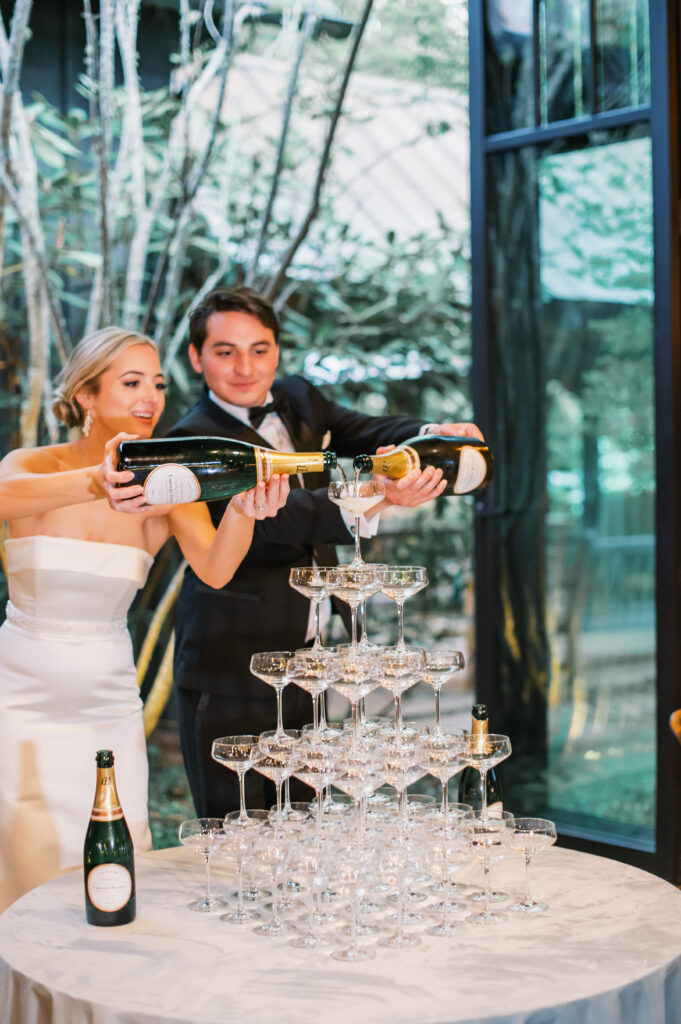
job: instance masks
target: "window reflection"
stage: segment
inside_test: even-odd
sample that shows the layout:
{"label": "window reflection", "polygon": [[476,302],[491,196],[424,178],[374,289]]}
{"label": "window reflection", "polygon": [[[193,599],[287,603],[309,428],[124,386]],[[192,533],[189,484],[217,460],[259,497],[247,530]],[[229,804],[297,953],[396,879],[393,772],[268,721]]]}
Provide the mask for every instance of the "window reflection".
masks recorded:
{"label": "window reflection", "polygon": [[548,750],[547,797],[553,815],[579,826],[621,833],[645,846],[654,826],[655,774],[655,504],[650,149],[649,139],[637,139],[546,158],[539,163],[540,268],[542,292],[541,330],[547,342],[547,606],[552,662],[548,700]]}
{"label": "window reflection", "polygon": [[490,133],[531,126],[534,122],[533,51],[533,20],[531,0],[488,0],[486,7],[486,23],[488,46],[486,65],[486,80],[488,120],[487,128]]}

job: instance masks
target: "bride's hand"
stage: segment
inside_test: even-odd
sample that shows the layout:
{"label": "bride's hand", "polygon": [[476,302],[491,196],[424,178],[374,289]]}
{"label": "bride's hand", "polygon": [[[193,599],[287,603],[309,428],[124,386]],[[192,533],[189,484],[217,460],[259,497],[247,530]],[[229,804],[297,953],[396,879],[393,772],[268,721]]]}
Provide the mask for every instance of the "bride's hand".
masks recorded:
{"label": "bride's hand", "polygon": [[123,486],[135,477],[130,470],[117,471],[117,448],[122,441],[135,439],[139,436],[126,433],[120,433],[105,444],[105,456],[96,473],[96,479],[103,495],[108,501],[111,508],[115,510],[130,513],[134,513],[142,511],[149,507],[144,500],[143,489],[140,485]]}
{"label": "bride's hand", "polygon": [[261,482],[256,487],[232,497],[230,504],[236,511],[245,516],[259,520],[276,515],[286,502],[290,490],[288,474],[278,475],[274,474],[267,483]]}

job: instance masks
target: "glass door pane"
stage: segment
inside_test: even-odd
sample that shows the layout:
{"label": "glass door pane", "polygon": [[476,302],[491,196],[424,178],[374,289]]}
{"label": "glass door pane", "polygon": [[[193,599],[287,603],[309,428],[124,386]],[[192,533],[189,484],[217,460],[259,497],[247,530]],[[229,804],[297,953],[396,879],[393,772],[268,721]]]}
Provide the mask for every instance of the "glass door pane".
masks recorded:
{"label": "glass door pane", "polygon": [[575,825],[628,835],[637,846],[650,844],[655,821],[655,511],[651,160],[650,139],[640,138],[543,158],[539,163],[540,274],[542,306],[541,327],[548,344],[546,366],[547,508],[546,541],[547,605],[551,658],[548,710],[547,797],[552,814]]}

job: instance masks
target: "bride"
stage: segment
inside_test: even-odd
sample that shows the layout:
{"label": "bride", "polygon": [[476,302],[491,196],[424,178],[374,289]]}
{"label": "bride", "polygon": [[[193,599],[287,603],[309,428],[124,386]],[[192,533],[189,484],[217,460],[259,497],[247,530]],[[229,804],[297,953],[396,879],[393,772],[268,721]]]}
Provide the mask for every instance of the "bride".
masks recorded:
{"label": "bride", "polygon": [[118,790],[137,851],[151,846],[147,814],[147,764],[141,705],[126,620],[127,610],[162,545],[172,536],[202,582],[217,589],[229,581],[249,548],[255,520],[274,515],[287,499],[288,480],[280,476],[232,499],[216,531],[204,503],[159,507],[146,506],[139,486],[129,484],[133,474],[115,469],[115,450],[122,439],[150,437],[164,407],[164,382],[156,346],[148,337],[111,326],[85,337],[72,353],[58,378],[53,412],[70,427],[81,427],[80,436],[66,443],[13,451],[0,463],[0,518],[9,521],[6,551],[9,594],[6,617],[0,635],[0,911],[21,894],[67,869],[82,864],[82,850],[94,792],[96,749],[114,749]]}

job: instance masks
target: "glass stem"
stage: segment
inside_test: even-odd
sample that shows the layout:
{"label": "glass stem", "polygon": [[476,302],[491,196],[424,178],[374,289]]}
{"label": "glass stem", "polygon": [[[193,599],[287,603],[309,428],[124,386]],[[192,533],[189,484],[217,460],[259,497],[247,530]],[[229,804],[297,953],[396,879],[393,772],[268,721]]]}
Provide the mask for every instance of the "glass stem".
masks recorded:
{"label": "glass stem", "polygon": [[280,829],[282,822],[282,783],[280,779],[276,784],[277,815],[277,828]]}
{"label": "glass stem", "polygon": [[442,807],[445,827],[448,823],[449,804],[448,799],[448,780],[442,782]]}
{"label": "glass stem", "polygon": [[210,905],[212,899],[211,886],[210,861],[210,854],[204,854],[205,864],[205,886],[204,905]]}
{"label": "glass stem", "polygon": [[246,812],[245,803],[245,771],[240,771],[238,774],[239,781],[240,801],[240,807],[239,820],[244,821],[248,820],[248,816]]}
{"label": "glass stem", "polygon": [[352,731],[353,743],[357,743],[358,739],[359,723],[359,711],[357,702],[353,702],[351,705],[352,715]]}
{"label": "glass stem", "polygon": [[283,808],[286,813],[292,812],[290,797],[290,778],[286,777],[284,784],[284,806]]}
{"label": "glass stem", "polygon": [[272,905],[272,924],[275,928],[279,927],[278,885],[279,883],[278,874],[275,869],[273,876]]}
{"label": "glass stem", "polygon": [[280,734],[284,731],[283,726],[282,703],[282,698],[283,688],[277,688],[276,692],[277,702],[277,733]]}
{"label": "glass stem", "polygon": [[489,878],[490,872],[490,866],[488,862],[484,860],[483,864],[484,880],[484,912],[486,917],[489,913],[490,909],[490,882]]}
{"label": "glass stem", "polygon": [[315,738],[318,738],[319,730],[319,719],[318,698],[317,700],[318,695],[313,695],[313,730]]}
{"label": "glass stem", "polygon": [[321,788],[316,791],[317,808],[316,823],[316,831],[318,836],[321,838],[323,808],[323,789]]}
{"label": "glass stem", "polygon": [[237,896],[237,916],[241,918],[244,914],[243,895],[243,861],[236,861],[235,866],[237,874],[238,893]]}
{"label": "glass stem", "polygon": [[358,515],[355,519],[354,535],[355,547],[354,557],[353,561],[356,563],[361,563],[362,559],[360,549],[360,518]]}
{"label": "glass stem", "polygon": [[396,735],[398,739],[402,731],[402,713],[401,692],[395,696],[395,725]]}
{"label": "glass stem", "polygon": [[482,792],[481,793],[481,808],[482,812],[487,812],[487,792],[486,787],[487,769],[480,768],[479,772],[481,779]]}
{"label": "glass stem", "polygon": [[315,638],[313,648],[316,650],[322,647],[320,621],[320,610],[321,600],[315,600]]}
{"label": "glass stem", "polygon": [[442,922],[443,926],[447,927],[450,919],[452,899],[452,885],[448,874],[445,874],[443,881],[443,918]]}
{"label": "glass stem", "polygon": [[319,695],[319,717],[320,727],[323,731],[327,728],[327,724],[325,700],[325,692],[327,691],[322,691]]}
{"label": "glass stem", "polygon": [[441,728],[440,721],[440,690],[436,688],[435,693],[435,730],[439,732]]}
{"label": "glass stem", "polygon": [[398,637],[397,646],[401,647],[405,646],[404,636],[403,615],[403,601],[397,601],[398,625]]}
{"label": "glass stem", "polygon": [[365,599],[360,605],[361,629],[360,645],[364,646],[368,645],[367,624],[367,603]]}
{"label": "glass stem", "polygon": [[353,604],[351,606],[351,642],[353,647],[357,647],[358,643],[357,638],[357,605]]}
{"label": "glass stem", "polygon": [[529,869],[531,856],[526,853],[525,856],[524,885],[524,892],[523,901],[524,905],[529,906],[532,902],[530,894],[529,877]]}

